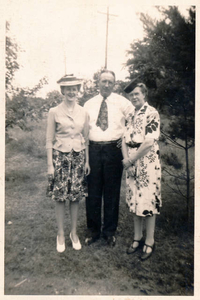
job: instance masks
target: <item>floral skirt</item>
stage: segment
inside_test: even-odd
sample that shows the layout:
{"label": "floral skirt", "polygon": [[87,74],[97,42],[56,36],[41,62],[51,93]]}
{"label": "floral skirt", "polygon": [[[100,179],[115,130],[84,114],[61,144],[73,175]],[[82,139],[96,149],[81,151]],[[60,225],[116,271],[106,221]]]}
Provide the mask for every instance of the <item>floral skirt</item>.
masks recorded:
{"label": "floral skirt", "polygon": [[79,151],[81,152],[76,152],[72,150],[68,153],[64,153],[57,150],[53,149],[53,162],[55,170],[54,175],[54,182],[52,194],[52,199],[59,202],[63,202],[67,200],[72,201],[79,201],[87,196],[87,185],[85,173],[84,169],[85,163],[85,150]]}
{"label": "floral skirt", "polygon": [[[159,149],[157,145],[154,145],[151,149],[145,156],[139,159],[135,162],[135,166],[132,167],[134,172],[134,176],[127,176],[126,181],[126,202],[129,208],[130,212],[134,213],[138,216],[144,217],[151,216],[155,214],[160,214],[160,208],[162,207],[161,192],[161,168],[159,154]],[[129,156],[135,153],[138,150],[135,148],[128,148]]]}

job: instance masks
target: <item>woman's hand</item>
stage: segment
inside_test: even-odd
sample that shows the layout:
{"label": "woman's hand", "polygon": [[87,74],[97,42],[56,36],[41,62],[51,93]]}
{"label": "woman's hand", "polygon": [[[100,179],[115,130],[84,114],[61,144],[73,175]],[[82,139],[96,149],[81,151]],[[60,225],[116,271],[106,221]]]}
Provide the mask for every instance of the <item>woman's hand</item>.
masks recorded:
{"label": "woman's hand", "polygon": [[124,158],[122,161],[123,165],[126,170],[131,166],[133,165],[128,158]]}
{"label": "woman's hand", "polygon": [[90,166],[88,162],[86,162],[85,165],[85,174],[87,177],[90,173]]}
{"label": "woman's hand", "polygon": [[135,176],[135,166],[130,166],[126,171],[128,176],[131,177]]}
{"label": "woman's hand", "polygon": [[53,179],[54,177],[54,166],[53,165],[49,165],[48,168],[48,172],[47,170],[48,174],[49,175],[53,175]]}

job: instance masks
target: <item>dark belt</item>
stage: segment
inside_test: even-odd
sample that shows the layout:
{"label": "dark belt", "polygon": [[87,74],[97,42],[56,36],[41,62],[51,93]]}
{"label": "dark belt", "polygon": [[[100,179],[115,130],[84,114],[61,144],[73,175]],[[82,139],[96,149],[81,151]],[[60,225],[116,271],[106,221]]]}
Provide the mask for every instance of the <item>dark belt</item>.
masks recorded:
{"label": "dark belt", "polygon": [[131,148],[136,148],[141,147],[139,146],[143,143],[137,143],[131,142],[133,143],[127,143],[127,146]]}
{"label": "dark belt", "polygon": [[94,145],[105,145],[112,144],[116,144],[122,139],[117,139],[119,140],[107,141],[91,141],[90,139],[89,144]]}

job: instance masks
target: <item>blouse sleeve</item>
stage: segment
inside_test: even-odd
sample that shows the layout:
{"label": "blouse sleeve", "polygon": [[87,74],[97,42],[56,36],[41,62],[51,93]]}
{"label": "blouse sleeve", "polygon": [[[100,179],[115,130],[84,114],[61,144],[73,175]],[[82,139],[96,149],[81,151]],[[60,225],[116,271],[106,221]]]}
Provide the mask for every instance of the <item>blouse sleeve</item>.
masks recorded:
{"label": "blouse sleeve", "polygon": [[47,123],[46,141],[46,149],[53,148],[53,142],[55,139],[55,132],[56,126],[54,113],[52,109],[50,109],[48,114]]}
{"label": "blouse sleeve", "polygon": [[83,129],[83,136],[85,141],[85,145],[88,146],[89,144],[89,116],[87,112],[85,112],[85,121]]}
{"label": "blouse sleeve", "polygon": [[158,114],[157,110],[154,110],[150,112],[147,117],[147,120],[145,128],[145,138],[148,138],[158,140],[160,135],[160,121],[159,112]]}

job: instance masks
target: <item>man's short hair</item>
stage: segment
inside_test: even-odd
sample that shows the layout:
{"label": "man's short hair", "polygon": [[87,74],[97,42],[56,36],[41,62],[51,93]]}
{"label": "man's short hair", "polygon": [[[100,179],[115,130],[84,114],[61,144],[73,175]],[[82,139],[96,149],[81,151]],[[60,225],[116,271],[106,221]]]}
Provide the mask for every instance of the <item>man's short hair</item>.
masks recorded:
{"label": "man's short hair", "polygon": [[114,76],[114,81],[116,78],[115,73],[113,71],[105,69],[101,70],[99,77],[100,80],[101,75],[104,73],[108,73],[112,74],[113,78]]}

